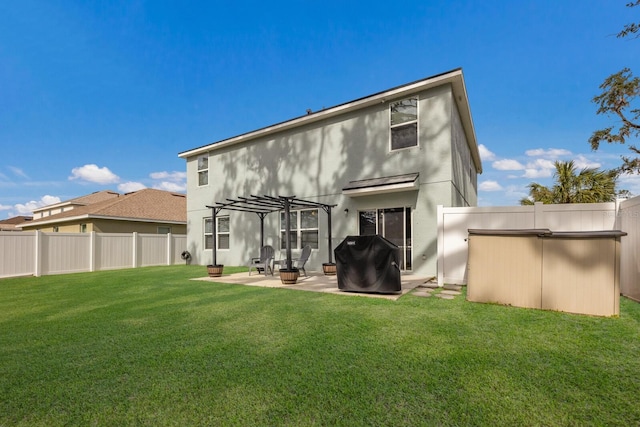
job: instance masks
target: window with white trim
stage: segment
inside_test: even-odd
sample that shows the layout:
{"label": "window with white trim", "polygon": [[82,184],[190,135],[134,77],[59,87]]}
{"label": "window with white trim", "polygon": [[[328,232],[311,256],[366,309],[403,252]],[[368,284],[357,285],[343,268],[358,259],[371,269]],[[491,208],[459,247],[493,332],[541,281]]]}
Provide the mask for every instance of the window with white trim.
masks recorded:
{"label": "window with white trim", "polygon": [[418,99],[414,97],[390,103],[390,150],[396,150],[418,146]]}
{"label": "window with white trim", "polygon": [[[306,210],[290,211],[290,229],[291,233],[290,237],[291,245],[291,249],[299,249],[309,245],[313,249],[318,249],[318,239],[319,235],[318,222],[318,209],[304,209]],[[285,222],[285,214],[281,211],[280,219],[281,241],[281,249],[286,249]]]}
{"label": "window with white trim", "polygon": [[197,157],[199,158],[197,159],[198,181],[198,186],[203,186],[208,185],[208,154]]}
{"label": "window with white trim", "polygon": [[[216,229],[217,245],[217,250],[225,250],[230,248],[230,227],[229,216],[216,216],[217,225]],[[204,219],[204,249],[213,249],[213,235],[212,218],[210,217]]]}

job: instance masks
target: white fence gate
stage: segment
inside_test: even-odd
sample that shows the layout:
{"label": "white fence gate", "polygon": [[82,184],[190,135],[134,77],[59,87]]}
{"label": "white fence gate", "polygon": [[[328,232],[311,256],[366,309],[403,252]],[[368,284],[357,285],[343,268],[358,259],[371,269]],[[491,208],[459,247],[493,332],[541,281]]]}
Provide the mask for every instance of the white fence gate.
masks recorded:
{"label": "white fence gate", "polygon": [[487,207],[447,208],[438,205],[438,283],[457,283],[462,284],[467,282],[468,245],[467,246],[468,229],[521,229],[544,228],[554,231],[577,231],[622,230],[629,234],[621,238],[621,293],[636,299],[640,299],[640,267],[638,242],[640,242],[640,196],[629,200],[608,203],[547,205],[538,202],[533,206]]}
{"label": "white fence gate", "polygon": [[0,278],[29,275],[37,276],[54,274],[140,267],[145,266],[182,264],[181,254],[186,248],[186,235],[123,233],[47,233],[36,231],[34,232],[0,232]]}

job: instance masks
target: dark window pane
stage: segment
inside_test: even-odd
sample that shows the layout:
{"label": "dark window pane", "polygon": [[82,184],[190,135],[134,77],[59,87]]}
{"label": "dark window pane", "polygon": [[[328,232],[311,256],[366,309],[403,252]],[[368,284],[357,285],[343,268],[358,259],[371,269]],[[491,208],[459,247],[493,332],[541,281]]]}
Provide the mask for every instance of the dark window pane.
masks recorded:
{"label": "dark window pane", "polygon": [[417,98],[411,98],[396,102],[395,102],[390,105],[391,113],[391,126],[417,120]]}
{"label": "dark window pane", "polygon": [[200,186],[207,185],[208,183],[208,171],[198,172],[198,180]]}
{"label": "dark window pane", "polygon": [[218,235],[218,248],[221,249],[229,249],[229,245],[230,237],[228,234],[222,234]]}
{"label": "dark window pane", "polygon": [[202,156],[198,158],[198,170],[204,170],[208,169],[208,156]]}
{"label": "dark window pane", "polygon": [[[297,230],[297,212],[295,211],[291,211],[290,214],[290,230]],[[281,211],[280,220],[281,218],[280,224],[281,230],[285,231],[285,213]]]}
{"label": "dark window pane", "polygon": [[[290,245],[291,249],[297,249],[297,233],[293,231],[292,231],[290,235]],[[286,235],[285,231],[281,232],[281,248],[282,250],[286,249],[286,240],[285,233]]]}
{"label": "dark window pane", "polygon": [[205,234],[210,233],[208,234],[212,233],[212,224],[213,222],[211,218],[206,218],[205,221]]}
{"label": "dark window pane", "polygon": [[229,217],[219,217],[221,218],[217,218],[218,222],[217,232],[229,232]]}
{"label": "dark window pane", "polygon": [[359,235],[376,235],[376,211],[360,211],[359,214]]}
{"label": "dark window pane", "polygon": [[310,245],[312,249],[318,249],[318,231],[302,231],[301,234],[301,241],[302,239],[301,246],[303,247],[307,245]]}
{"label": "dark window pane", "polygon": [[301,229],[309,229],[318,228],[318,210],[306,210],[300,212],[301,218],[301,226],[300,224]]}
{"label": "dark window pane", "polygon": [[400,126],[395,127],[391,129],[391,149],[393,150],[416,146],[417,146],[417,123],[411,123],[411,124]]}
{"label": "dark window pane", "polygon": [[212,249],[213,247],[213,236],[211,235],[206,235],[205,238],[205,249]]}

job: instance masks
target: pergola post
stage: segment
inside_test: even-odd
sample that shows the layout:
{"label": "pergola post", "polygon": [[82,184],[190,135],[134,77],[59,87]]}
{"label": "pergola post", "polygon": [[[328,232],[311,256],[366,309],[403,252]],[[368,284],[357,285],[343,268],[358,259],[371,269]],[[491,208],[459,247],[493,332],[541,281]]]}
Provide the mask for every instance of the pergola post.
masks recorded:
{"label": "pergola post", "polygon": [[261,241],[260,247],[262,248],[264,245],[264,220],[267,214],[267,213],[262,212],[258,212],[257,215],[259,216],[260,220],[260,243]]}
{"label": "pergola post", "polygon": [[331,214],[332,210],[330,205],[325,210],[327,214],[328,218],[328,263],[332,263],[332,259],[333,254],[332,249],[332,221]]}
{"label": "pergola post", "polygon": [[291,270],[292,268],[291,250],[290,237],[291,232],[290,229],[290,201],[287,197],[283,197],[284,204],[285,222],[285,229],[286,251],[286,262],[287,270]]}
{"label": "pergola post", "polygon": [[217,210],[214,206],[212,209],[212,238],[213,244],[212,253],[213,257],[212,261],[212,265],[216,266],[217,265],[217,219],[216,221],[217,214]]}

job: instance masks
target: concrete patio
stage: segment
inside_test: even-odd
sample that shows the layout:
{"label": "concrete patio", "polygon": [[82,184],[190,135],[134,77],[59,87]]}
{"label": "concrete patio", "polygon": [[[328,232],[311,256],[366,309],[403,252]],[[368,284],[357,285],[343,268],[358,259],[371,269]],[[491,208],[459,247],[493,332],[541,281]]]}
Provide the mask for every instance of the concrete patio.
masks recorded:
{"label": "concrete patio", "polygon": [[274,276],[259,274],[253,272],[250,277],[247,272],[231,274],[213,278],[207,277],[192,279],[194,280],[244,285],[297,290],[327,293],[341,295],[358,296],[396,300],[418,287],[425,288],[433,288],[438,286],[433,283],[434,277],[427,277],[408,274],[401,275],[401,285],[402,289],[401,293],[395,294],[378,294],[354,292],[347,292],[339,290],[337,280],[337,276],[327,276],[320,272],[313,272],[309,271],[307,277],[301,275],[295,285],[286,285],[282,284],[277,271]]}

